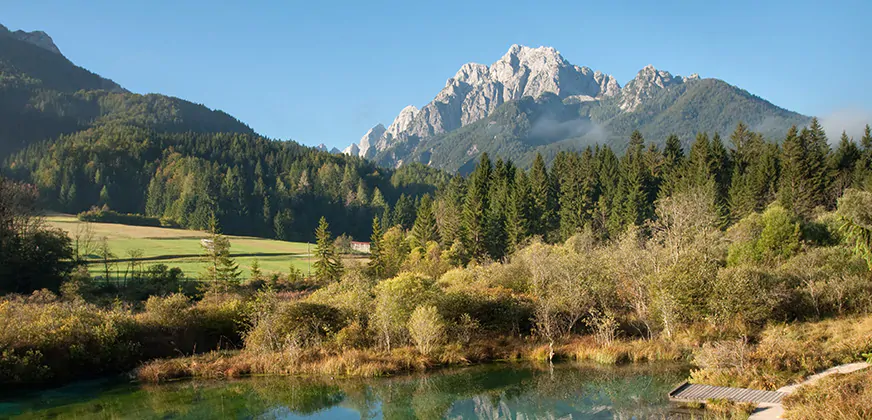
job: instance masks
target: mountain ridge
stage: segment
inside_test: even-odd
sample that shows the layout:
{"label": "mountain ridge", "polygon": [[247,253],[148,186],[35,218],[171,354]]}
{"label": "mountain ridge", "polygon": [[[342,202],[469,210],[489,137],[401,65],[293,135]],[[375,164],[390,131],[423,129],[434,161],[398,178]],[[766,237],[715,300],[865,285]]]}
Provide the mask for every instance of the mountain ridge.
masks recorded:
{"label": "mountain ridge", "polygon": [[[523,122],[516,115],[520,130],[501,130],[502,140],[514,144],[501,148],[515,151],[503,157],[524,160],[522,155],[531,150],[552,147],[577,148],[596,143],[608,144],[621,150],[629,134],[626,127],[631,126],[661,143],[670,130],[686,138],[698,131],[721,131],[740,122],[763,125],[759,118],[766,120],[770,135],[781,135],[791,124],[804,124],[808,117],[789,111],[718,79],[704,79],[695,73],[685,77],[647,65],[622,87],[614,76],[570,63],[553,47],[526,47],[515,44],[502,57],[491,65],[465,63],[430,102],[420,109],[410,105],[403,109],[381,136],[373,143],[373,129],[364,136],[370,146],[364,149],[355,143],[346,148],[345,153],[356,152],[358,156],[375,159],[382,164],[395,167],[410,161],[434,164],[443,169],[456,170],[468,162],[454,148],[465,146],[471,159],[483,152],[495,152],[481,144],[493,142],[494,127],[487,127],[467,136],[476,137],[470,144],[449,144],[444,138],[454,138],[451,133],[493,116],[507,104],[529,98],[535,100],[513,111],[538,115],[541,120]],[[735,107],[736,102],[759,113],[755,115]],[[453,155],[447,163],[440,155]],[[538,105],[546,106],[544,110],[533,110]],[[711,88],[715,94],[703,92]]]}
{"label": "mountain ridge", "polygon": [[61,54],[49,36],[42,31],[26,32],[20,31],[12,32],[0,25],[0,158],[36,142],[51,139],[104,124],[125,124],[169,132],[221,132],[254,133],[252,129],[235,118],[219,110],[215,110],[178,98],[157,94],[144,95],[132,93],[112,81],[78,66]]}

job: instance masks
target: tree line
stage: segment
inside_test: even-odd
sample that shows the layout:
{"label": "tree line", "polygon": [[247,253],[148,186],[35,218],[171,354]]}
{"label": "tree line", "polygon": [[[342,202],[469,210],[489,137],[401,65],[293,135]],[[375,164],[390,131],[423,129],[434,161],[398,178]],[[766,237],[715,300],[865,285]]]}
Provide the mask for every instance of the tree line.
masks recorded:
{"label": "tree line", "polygon": [[[619,237],[629,226],[645,227],[656,218],[656,201],[684,192],[701,188],[709,191],[721,227],[725,228],[749,214],[764,210],[770,203],[777,202],[792,214],[807,220],[820,210],[831,210],[846,189],[872,187],[872,136],[868,125],[859,143],[843,133],[837,145],[832,148],[819,122],[814,118],[808,127],[790,129],[779,144],[765,141],[763,136],[740,122],[729,137],[729,149],[719,134],[700,133],[686,146],[675,136],[668,137],[661,148],[655,143],[647,143],[638,132],[633,133],[622,156],[607,146],[589,147],[581,151],[562,151],[556,155],[549,169],[541,155],[537,155],[529,171],[518,168],[511,161],[493,160],[484,152],[469,177],[455,176],[435,194],[435,198],[425,197],[419,201],[413,223],[399,223],[420,245],[435,240],[458,263],[503,259],[531,238],[538,237],[550,243],[563,241],[585,230],[600,240]],[[375,222],[384,229],[397,224],[398,220],[383,218]]]}

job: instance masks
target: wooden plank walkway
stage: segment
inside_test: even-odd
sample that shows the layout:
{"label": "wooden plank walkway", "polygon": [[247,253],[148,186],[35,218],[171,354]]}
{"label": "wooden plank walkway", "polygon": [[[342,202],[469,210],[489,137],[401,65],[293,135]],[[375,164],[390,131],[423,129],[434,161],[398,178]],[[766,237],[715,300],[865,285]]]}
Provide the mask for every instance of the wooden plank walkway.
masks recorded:
{"label": "wooden plank walkway", "polygon": [[696,384],[691,384],[684,382],[669,393],[669,400],[677,402],[704,402],[708,400],[721,399],[737,402],[776,404],[780,404],[782,399],[787,393],[772,391],[754,390],[750,389],[722,387]]}

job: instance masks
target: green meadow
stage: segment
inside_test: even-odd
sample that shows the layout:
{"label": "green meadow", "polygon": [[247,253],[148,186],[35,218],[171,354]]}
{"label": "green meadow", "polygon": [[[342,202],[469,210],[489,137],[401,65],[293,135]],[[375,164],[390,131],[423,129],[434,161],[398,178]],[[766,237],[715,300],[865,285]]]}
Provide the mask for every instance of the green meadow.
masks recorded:
{"label": "green meadow", "polygon": [[[203,257],[202,239],[207,237],[206,232],[180,229],[104,223],[84,222],[71,215],[51,215],[45,218],[48,224],[68,232],[74,244],[78,244],[88,263],[88,268],[94,278],[103,277],[104,267],[101,256],[102,241],[104,237],[114,257],[110,277],[117,279],[124,278],[125,271],[130,269],[132,256],[143,270],[154,264],[161,264],[182,269],[186,277],[195,278],[203,271],[206,263]],[[256,259],[264,273],[287,273],[292,265],[306,274],[310,270],[311,260],[309,256],[314,244],[291,242],[252,237],[226,235],[231,243],[231,254],[239,266],[243,278],[249,278],[251,266]]]}

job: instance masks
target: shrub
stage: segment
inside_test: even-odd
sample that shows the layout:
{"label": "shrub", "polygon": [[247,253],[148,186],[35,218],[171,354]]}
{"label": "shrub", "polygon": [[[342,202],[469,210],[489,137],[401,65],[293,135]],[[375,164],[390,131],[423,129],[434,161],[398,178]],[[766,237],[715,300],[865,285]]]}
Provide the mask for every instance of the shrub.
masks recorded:
{"label": "shrub", "polygon": [[155,296],[149,297],[145,304],[145,316],[148,321],[160,326],[165,327],[185,326],[190,323],[191,319],[190,312],[190,302],[187,296],[179,293],[175,293],[165,297]]}
{"label": "shrub", "polygon": [[785,307],[793,297],[793,293],[782,279],[770,273],[760,269],[742,266],[723,269],[718,272],[709,297],[708,306],[709,315],[713,324],[723,326],[729,325],[733,322],[761,326],[777,314],[783,316],[789,310]]}
{"label": "shrub", "polygon": [[374,282],[369,279],[359,270],[347,270],[339,282],[332,283],[315,291],[307,298],[308,302],[332,306],[340,310],[348,317],[364,321],[369,317],[373,310],[374,304],[374,296],[373,292]]}
{"label": "shrub", "polygon": [[408,336],[406,326],[415,307],[433,302],[437,295],[437,289],[432,281],[416,274],[403,273],[396,277],[380,282],[375,289],[375,306],[371,324],[377,331],[384,345],[389,349],[396,345],[400,345],[406,342]]}
{"label": "shrub", "polygon": [[103,208],[94,207],[87,211],[78,214],[77,218],[82,221],[106,223],[112,223],[141,226],[162,227],[178,227],[177,224],[167,219],[163,219],[156,217],[151,217],[138,214],[127,214],[121,213],[111,210],[104,206]]}
{"label": "shrub", "polygon": [[334,338],[337,345],[343,350],[356,349],[362,349],[367,347],[371,341],[367,332],[366,328],[363,327],[360,322],[355,320],[337,332]]}
{"label": "shrub", "polygon": [[103,310],[78,300],[72,301],[59,301],[47,292],[36,294],[33,299],[10,298],[0,299],[0,347],[0,385],[57,383],[74,378],[91,377],[102,373],[119,371],[132,366],[139,356],[139,346],[135,339],[137,334],[133,317],[127,312]]}
{"label": "shrub", "polygon": [[430,355],[436,346],[443,342],[445,331],[445,325],[435,306],[418,306],[409,318],[408,327],[409,333],[417,348],[422,355]]}
{"label": "shrub", "polygon": [[293,302],[278,305],[274,313],[258,322],[256,326],[245,336],[245,349],[256,352],[285,351],[295,351],[302,348],[320,345],[327,336],[341,330],[345,324],[345,319],[338,309],[326,305],[304,302]]}

